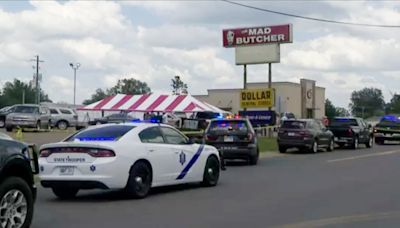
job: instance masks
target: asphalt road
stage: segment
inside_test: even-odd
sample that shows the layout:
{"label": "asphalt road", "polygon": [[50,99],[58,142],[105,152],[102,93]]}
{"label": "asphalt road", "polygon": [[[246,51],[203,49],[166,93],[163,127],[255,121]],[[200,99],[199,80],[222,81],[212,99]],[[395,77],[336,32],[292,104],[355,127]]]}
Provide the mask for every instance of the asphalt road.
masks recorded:
{"label": "asphalt road", "polygon": [[34,228],[51,227],[83,227],[87,228],[94,227],[174,227],[323,227],[400,227],[400,201],[399,192],[400,184],[398,176],[400,172],[400,145],[376,146],[372,149],[360,149],[355,151],[348,149],[312,154],[291,153],[283,156],[264,157],[257,166],[247,166],[242,163],[232,163],[222,175],[218,186],[210,188],[203,188],[196,185],[187,185],[154,189],[148,198],[140,200],[129,200],[122,198],[120,192],[88,191],[79,193],[76,199],[69,201],[58,200],[48,189],[39,188],[33,224]]}

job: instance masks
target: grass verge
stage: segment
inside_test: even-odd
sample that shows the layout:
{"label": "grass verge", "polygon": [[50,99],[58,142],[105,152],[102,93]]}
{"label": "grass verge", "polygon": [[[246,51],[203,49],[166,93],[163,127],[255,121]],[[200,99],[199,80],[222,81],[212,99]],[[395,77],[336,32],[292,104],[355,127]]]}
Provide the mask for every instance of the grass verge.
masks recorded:
{"label": "grass verge", "polygon": [[258,143],[260,152],[266,152],[277,151],[278,149],[277,141],[276,138],[260,137],[258,137]]}

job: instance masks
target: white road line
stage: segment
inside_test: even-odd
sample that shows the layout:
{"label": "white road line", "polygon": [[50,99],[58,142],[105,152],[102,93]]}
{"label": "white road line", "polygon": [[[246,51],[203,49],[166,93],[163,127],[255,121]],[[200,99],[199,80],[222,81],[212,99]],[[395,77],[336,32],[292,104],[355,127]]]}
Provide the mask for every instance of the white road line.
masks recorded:
{"label": "white road line", "polygon": [[372,154],[362,155],[358,156],[354,156],[345,158],[337,159],[327,160],[328,164],[329,163],[344,161],[353,160],[358,159],[370,157],[381,156],[388,155],[396,153],[400,153],[400,150],[391,150],[393,151],[380,152]]}

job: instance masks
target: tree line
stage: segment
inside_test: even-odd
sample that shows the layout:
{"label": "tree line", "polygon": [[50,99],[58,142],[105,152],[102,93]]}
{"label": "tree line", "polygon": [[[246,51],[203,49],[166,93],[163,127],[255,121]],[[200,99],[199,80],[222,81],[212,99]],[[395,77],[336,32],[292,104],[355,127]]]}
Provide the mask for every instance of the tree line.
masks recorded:
{"label": "tree line", "polygon": [[376,88],[364,88],[357,91],[353,91],[350,98],[349,110],[339,107],[335,107],[329,99],[326,99],[325,103],[325,107],[326,117],[331,118],[337,116],[346,116],[350,115],[350,113],[354,116],[365,118],[368,118],[376,116],[381,116],[385,114],[400,114],[400,94],[392,94],[391,100],[386,104],[384,98],[382,91]]}
{"label": "tree line", "polygon": [[[392,94],[391,100],[387,103],[385,103],[383,94],[381,90],[376,88],[362,88],[364,89],[352,92],[348,109],[334,106],[332,102],[327,98],[325,102],[325,108],[326,116],[331,118],[337,116],[347,116],[351,115],[366,118],[388,114],[400,114],[400,94]],[[0,108],[7,106],[24,103],[35,103],[36,94],[36,90],[30,83],[26,83],[15,78],[14,81],[6,82],[0,92]],[[147,83],[131,78],[125,78],[117,81],[116,85],[107,89],[98,88],[91,97],[83,102],[84,105],[90,104],[105,98],[105,97],[122,93],[123,94],[131,94],[133,95],[151,93],[151,90]],[[171,80],[172,94],[187,94],[187,84],[182,81],[179,76],[176,76]],[[41,102],[51,102],[51,100],[44,90],[40,90],[40,98]]]}

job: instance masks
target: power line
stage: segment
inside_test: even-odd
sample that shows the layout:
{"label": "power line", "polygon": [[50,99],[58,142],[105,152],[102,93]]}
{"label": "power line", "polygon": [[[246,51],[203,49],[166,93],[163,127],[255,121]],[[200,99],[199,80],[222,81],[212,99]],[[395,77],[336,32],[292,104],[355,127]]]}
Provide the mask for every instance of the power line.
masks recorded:
{"label": "power line", "polygon": [[339,21],[323,19],[310,17],[303,16],[292,14],[276,11],[244,4],[227,0],[220,0],[227,3],[236,5],[251,9],[257,10],[270,13],[277,14],[285,16],[293,17],[307,20],[311,20],[321,22],[338,24],[356,26],[372,27],[389,28],[400,28],[400,25],[388,25],[372,24],[356,23]]}

